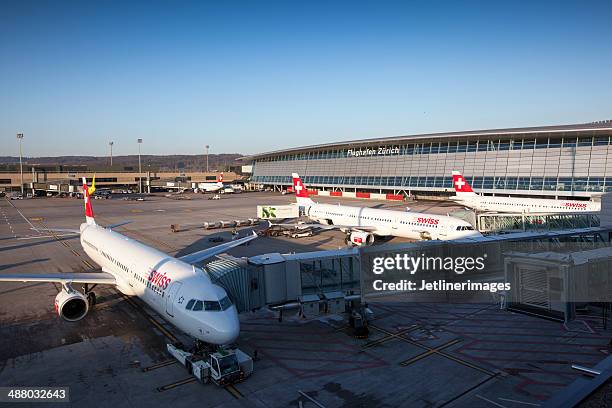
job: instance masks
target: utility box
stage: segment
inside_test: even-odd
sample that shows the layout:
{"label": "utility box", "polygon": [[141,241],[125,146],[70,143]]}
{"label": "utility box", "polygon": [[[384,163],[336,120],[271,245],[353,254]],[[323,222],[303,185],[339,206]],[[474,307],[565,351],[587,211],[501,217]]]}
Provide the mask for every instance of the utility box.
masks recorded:
{"label": "utility box", "polygon": [[505,281],[511,285],[510,293],[506,294],[506,307],[510,310],[519,311],[567,322],[575,318],[577,305],[593,302],[610,302],[612,298],[612,248],[605,247],[596,249],[567,252],[550,252],[530,253],[510,252],[505,255]]}
{"label": "utility box", "polygon": [[320,301],[320,296],[313,294],[309,295],[304,295],[299,298],[300,303],[302,308],[302,314],[306,317],[315,317],[320,315],[320,309],[319,305]]}

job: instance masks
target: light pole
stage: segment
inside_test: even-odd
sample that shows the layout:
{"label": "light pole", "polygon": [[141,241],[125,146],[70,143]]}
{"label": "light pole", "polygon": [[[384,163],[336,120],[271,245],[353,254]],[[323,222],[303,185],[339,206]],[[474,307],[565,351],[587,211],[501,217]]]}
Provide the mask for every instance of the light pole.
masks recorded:
{"label": "light pole", "polygon": [[208,173],[209,169],[209,147],[211,146],[207,145],[205,146],[206,152],[206,173]]}
{"label": "light pole", "polygon": [[112,169],[113,161],[113,156],[112,151],[114,142],[112,141],[109,142],[110,150],[110,165]]}
{"label": "light pole", "polygon": [[17,138],[19,142],[19,149],[20,169],[20,174],[21,194],[23,198],[24,193],[23,180],[23,176],[22,155],[22,145],[23,133],[17,133]]}
{"label": "light pole", "polygon": [[141,145],[143,141],[142,137],[137,139],[138,145],[138,156],[139,176],[139,193],[142,194],[142,179],[141,160]]}

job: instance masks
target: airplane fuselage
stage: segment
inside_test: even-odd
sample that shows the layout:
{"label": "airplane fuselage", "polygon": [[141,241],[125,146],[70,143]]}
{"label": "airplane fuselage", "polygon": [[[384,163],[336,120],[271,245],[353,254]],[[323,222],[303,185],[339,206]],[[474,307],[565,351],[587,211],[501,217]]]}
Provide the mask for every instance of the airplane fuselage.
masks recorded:
{"label": "airplane fuselage", "polygon": [[200,183],[198,184],[198,188],[206,192],[216,192],[222,189],[224,186],[222,182],[216,182],[214,183]]}
{"label": "airplane fuselage", "polygon": [[393,236],[416,239],[448,240],[482,235],[467,222],[460,219],[448,216],[410,212],[405,212],[390,210],[338,205],[312,203],[307,210],[307,215],[312,219],[324,224],[343,225],[374,227],[372,234],[380,236]]}
{"label": "airplane fuselage", "polygon": [[[127,295],[138,297],[154,310],[182,331],[195,338],[208,343],[219,344],[231,343],[238,336],[239,324],[236,308],[229,300],[224,289],[212,283],[208,275],[200,269],[119,233],[103,227],[84,223],[81,227],[81,244],[88,256],[106,272],[115,276],[118,290]],[[192,309],[198,310],[189,310],[185,307],[192,301]],[[201,307],[194,307],[198,303]]]}
{"label": "airplane fuselage", "polygon": [[534,214],[541,213],[566,213],[589,212],[597,212],[601,210],[601,206],[600,202],[571,200],[538,199],[505,197],[483,196],[474,195],[465,197],[457,196],[450,197],[451,199],[467,207],[481,211],[499,212],[508,213],[530,213]]}

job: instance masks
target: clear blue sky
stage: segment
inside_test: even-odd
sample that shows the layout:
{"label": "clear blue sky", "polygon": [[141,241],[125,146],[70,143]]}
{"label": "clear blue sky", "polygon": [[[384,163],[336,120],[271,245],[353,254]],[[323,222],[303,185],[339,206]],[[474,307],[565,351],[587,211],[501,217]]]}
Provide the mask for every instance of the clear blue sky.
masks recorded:
{"label": "clear blue sky", "polygon": [[202,153],[204,144],[211,144],[211,152],[251,153],[306,144],[412,133],[582,122],[612,118],[612,2],[525,1],[493,2],[316,2],[176,2],[4,1],[0,13],[0,156],[17,154],[16,132],[25,132],[24,151],[25,155],[105,155],[108,140],[115,140],[114,154],[132,154],[137,151],[136,138],[144,138],[143,153]]}

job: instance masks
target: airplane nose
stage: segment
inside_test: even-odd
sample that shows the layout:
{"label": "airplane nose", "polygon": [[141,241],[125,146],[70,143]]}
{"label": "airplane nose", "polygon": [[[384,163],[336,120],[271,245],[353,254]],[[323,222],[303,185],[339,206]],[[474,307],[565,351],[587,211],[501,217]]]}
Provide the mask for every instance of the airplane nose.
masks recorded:
{"label": "airplane nose", "polygon": [[221,313],[212,325],[210,321],[206,322],[208,327],[210,328],[206,337],[208,337],[205,341],[215,344],[223,345],[233,343],[237,338],[239,334],[240,328],[237,312],[234,306]]}
{"label": "airplane nose", "polygon": [[217,331],[217,335],[219,339],[219,344],[228,344],[234,342],[238,337],[240,328],[237,313],[234,307],[224,312],[226,314],[224,324],[220,326]]}

